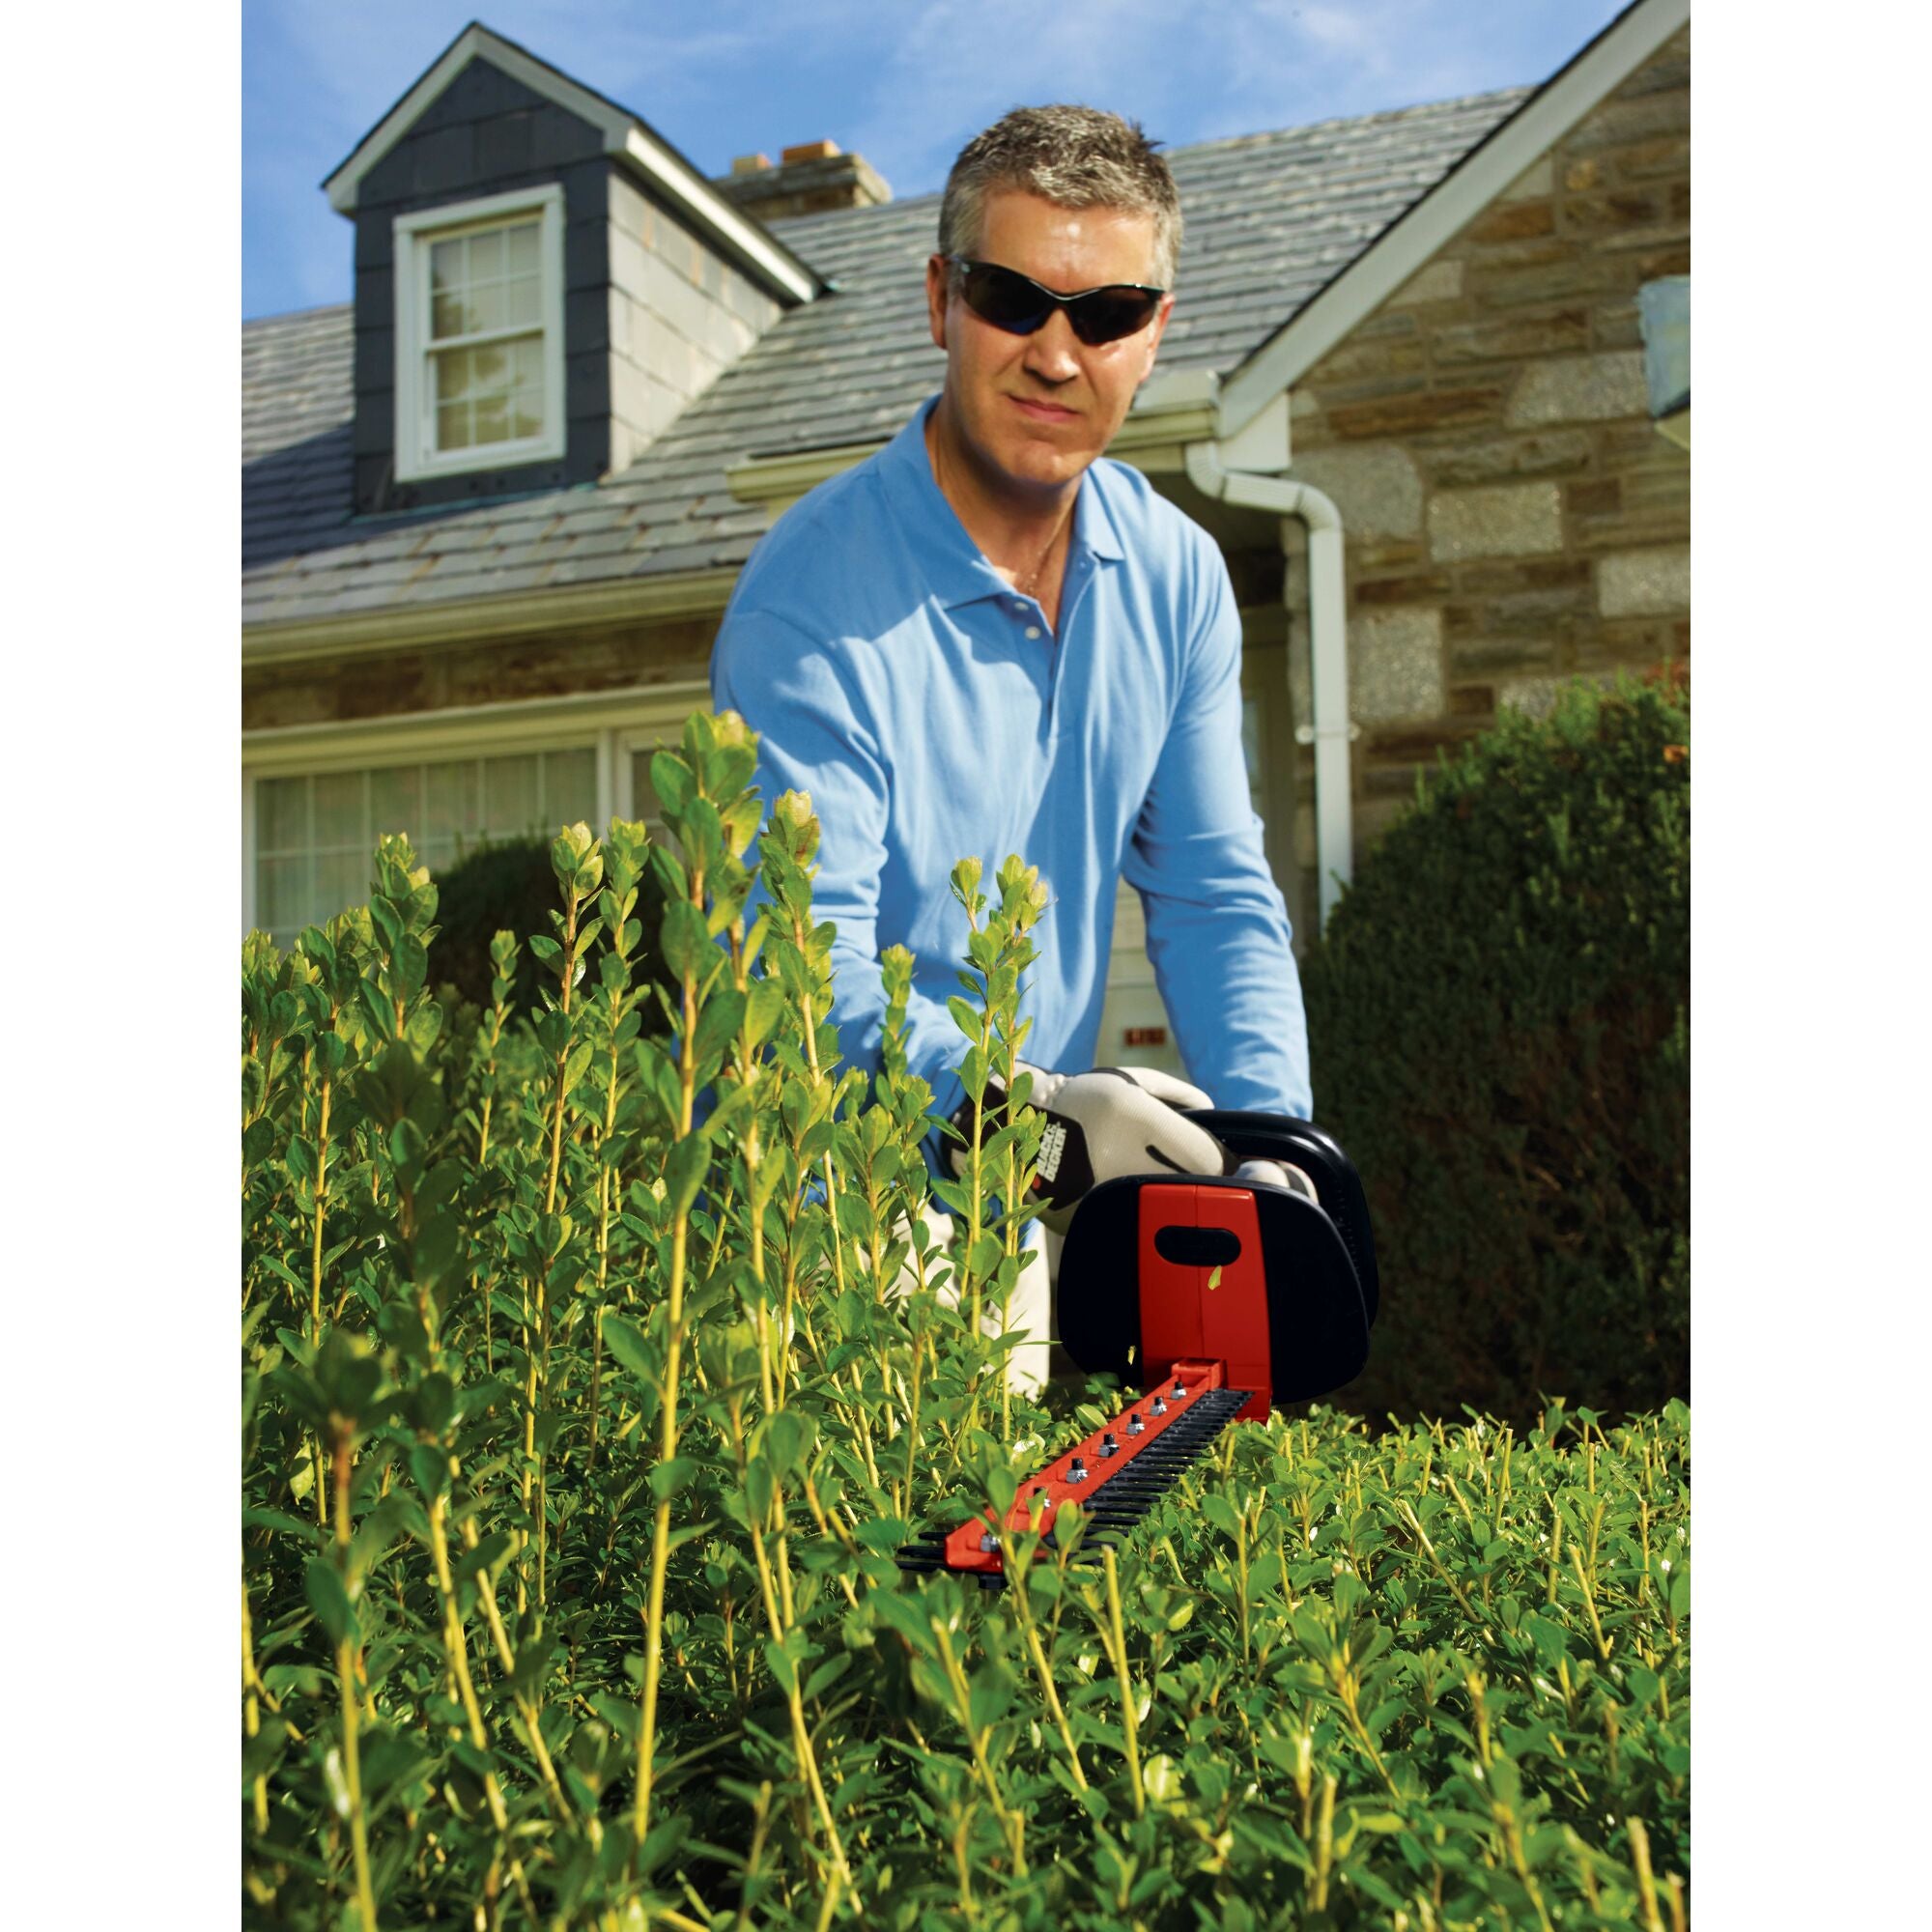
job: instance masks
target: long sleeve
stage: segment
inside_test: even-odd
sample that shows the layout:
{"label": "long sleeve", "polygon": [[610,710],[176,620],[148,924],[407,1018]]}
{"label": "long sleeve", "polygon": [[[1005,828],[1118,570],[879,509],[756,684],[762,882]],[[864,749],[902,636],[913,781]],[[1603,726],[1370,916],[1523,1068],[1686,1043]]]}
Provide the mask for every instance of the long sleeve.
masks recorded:
{"label": "long sleeve", "polygon": [[1225,567],[1210,551],[1203,559],[1195,582],[1196,626],[1186,661],[1179,705],[1134,831],[1122,873],[1140,894],[1146,916],[1149,955],[1189,1075],[1221,1106],[1311,1115],[1312,1100],[1304,1010],[1285,904],[1265,861],[1260,823],[1250,805],[1241,737],[1240,625]]}
{"label": "long sleeve", "polygon": [[[736,710],[759,735],[758,785],[765,810],[787,789],[808,792],[822,829],[812,904],[817,919],[835,923],[833,1014],[843,1059],[875,1074],[879,1066],[886,1010],[878,931],[890,801],[888,769],[864,697],[841,673],[837,654],[785,619],[764,611],[732,609],[712,652],[711,676],[714,708]],[[907,1009],[907,1066],[932,1086],[935,1112],[951,1114],[963,1094],[954,1067],[966,1045],[946,1008],[914,988]],[[763,903],[762,887],[752,903]]]}

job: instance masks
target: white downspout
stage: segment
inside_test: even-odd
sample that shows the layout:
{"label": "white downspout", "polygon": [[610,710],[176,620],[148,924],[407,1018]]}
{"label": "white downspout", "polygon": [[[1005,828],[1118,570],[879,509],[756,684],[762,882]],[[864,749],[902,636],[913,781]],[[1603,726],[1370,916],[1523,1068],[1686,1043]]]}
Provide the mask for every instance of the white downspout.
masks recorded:
{"label": "white downspout", "polygon": [[[1342,888],[1351,877],[1351,794],[1349,745],[1355,733],[1350,719],[1342,517],[1330,497],[1304,481],[1226,468],[1214,441],[1189,442],[1184,451],[1186,473],[1195,488],[1208,497],[1303,522],[1308,533],[1313,724],[1297,728],[1297,740],[1315,745],[1315,793],[1320,921],[1323,927]],[[1286,551],[1288,531],[1280,532]]]}

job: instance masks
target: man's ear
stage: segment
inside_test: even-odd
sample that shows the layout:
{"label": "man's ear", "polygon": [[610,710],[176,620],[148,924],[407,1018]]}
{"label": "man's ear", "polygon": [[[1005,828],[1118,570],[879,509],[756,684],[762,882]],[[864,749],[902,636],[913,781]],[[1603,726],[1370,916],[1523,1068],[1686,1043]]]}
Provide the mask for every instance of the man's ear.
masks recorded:
{"label": "man's ear", "polygon": [[943,256],[935,254],[928,259],[926,273],[926,288],[930,333],[933,344],[944,351],[948,346],[946,336],[946,319],[949,297],[949,265]]}
{"label": "man's ear", "polygon": [[1164,297],[1154,319],[1147,331],[1146,344],[1146,360],[1139,382],[1144,384],[1153,371],[1160,341],[1174,307],[1175,296],[1171,293]]}

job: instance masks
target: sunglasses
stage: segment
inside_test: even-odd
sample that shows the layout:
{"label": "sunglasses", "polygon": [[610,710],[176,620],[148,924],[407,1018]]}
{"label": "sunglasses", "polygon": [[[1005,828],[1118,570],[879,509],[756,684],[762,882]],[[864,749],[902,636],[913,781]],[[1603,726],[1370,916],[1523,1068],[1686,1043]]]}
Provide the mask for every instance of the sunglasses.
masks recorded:
{"label": "sunglasses", "polygon": [[1008,268],[954,256],[946,260],[962,272],[959,285],[966,303],[981,320],[1011,334],[1032,334],[1043,326],[1056,307],[1064,310],[1077,339],[1090,346],[1098,346],[1130,336],[1149,325],[1168,290],[1128,284],[1106,285],[1070,295],[1059,294]]}

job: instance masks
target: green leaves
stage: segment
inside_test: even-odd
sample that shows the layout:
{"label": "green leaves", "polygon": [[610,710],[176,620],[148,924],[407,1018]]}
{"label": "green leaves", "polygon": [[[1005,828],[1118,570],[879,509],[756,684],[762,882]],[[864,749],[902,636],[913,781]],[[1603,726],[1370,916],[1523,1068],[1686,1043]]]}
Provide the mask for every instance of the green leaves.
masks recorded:
{"label": "green leaves", "polygon": [[331,1557],[316,1556],[309,1559],[304,1568],[306,1600],[332,1647],[355,1642],[360,1633],[347,1587]]}

